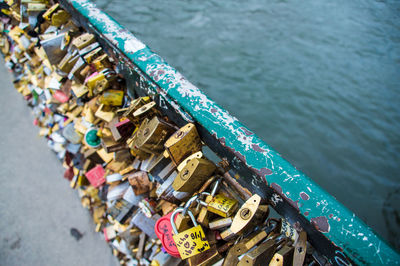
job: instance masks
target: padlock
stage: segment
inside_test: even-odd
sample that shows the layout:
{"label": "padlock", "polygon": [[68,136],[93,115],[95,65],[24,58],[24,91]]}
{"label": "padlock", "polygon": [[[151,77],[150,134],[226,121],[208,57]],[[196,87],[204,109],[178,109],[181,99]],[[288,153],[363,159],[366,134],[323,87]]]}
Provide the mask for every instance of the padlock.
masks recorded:
{"label": "padlock", "polygon": [[229,227],[232,223],[233,220],[232,217],[228,217],[226,218],[222,218],[215,220],[211,222],[210,221],[208,226],[210,230],[216,230],[221,229],[227,227]]}
{"label": "padlock", "polygon": [[224,266],[235,265],[239,262],[239,258],[238,257],[246,253],[247,252],[267,237],[273,229],[274,228],[268,228],[265,230],[258,230],[252,233],[248,236],[244,238],[230,248],[224,260],[223,265]]}
{"label": "padlock", "polygon": [[141,97],[136,99],[132,101],[131,102],[129,106],[122,115],[124,117],[128,118],[130,121],[135,122],[136,122],[136,120],[133,114],[134,114],[134,112],[146,104],[150,102],[150,97],[146,96],[147,97]]}
{"label": "padlock", "polygon": [[185,210],[182,208],[177,208],[172,214],[170,220],[172,227],[174,235],[173,234],[173,239],[175,243],[180,255],[182,259],[185,259],[191,257],[207,250],[211,247],[205,237],[205,234],[203,230],[200,225],[198,225],[191,211],[187,212],[191,219],[193,223],[194,227],[191,228],[179,233],[178,232],[175,225],[175,215]]}
{"label": "padlock", "polygon": [[156,108],[156,103],[153,101],[152,101],[148,103],[139,108],[135,111],[133,113],[134,123],[138,123],[139,122],[145,117],[151,117],[159,115],[159,113]]}
{"label": "padlock", "polygon": [[207,210],[211,212],[219,215],[226,218],[227,217],[231,216],[238,206],[238,201],[234,199],[229,198],[221,194],[218,194],[213,197],[209,203],[204,202],[200,202],[202,205],[207,207]]}
{"label": "padlock", "polygon": [[280,242],[275,240],[274,238],[268,238],[266,241],[260,244],[255,248],[250,251],[243,257],[242,257],[237,265],[239,266],[252,265],[257,265],[262,266],[267,264],[272,258]]}
{"label": "padlock", "polygon": [[87,33],[83,33],[83,34],[77,37],[72,41],[72,45],[76,47],[79,51],[80,50],[91,44],[95,42],[95,37],[93,34]]}
{"label": "padlock", "polygon": [[170,217],[171,219],[172,212],[162,217],[156,222],[155,227],[154,229],[157,236],[161,241],[164,248],[166,252],[172,256],[180,258],[179,252],[177,248],[173,239],[171,220]]}
{"label": "padlock", "polygon": [[41,16],[45,19],[49,21],[51,20],[51,16],[58,10],[60,9],[60,6],[58,2],[57,4],[55,4],[48,9],[47,8],[46,12]]}
{"label": "padlock", "polygon": [[51,24],[54,26],[59,27],[66,23],[70,17],[69,13],[63,10],[59,10],[55,12],[54,12],[51,17]]}
{"label": "padlock", "polygon": [[235,216],[231,225],[230,229],[234,234],[238,234],[243,232],[247,230],[256,221],[264,218],[268,215],[269,211],[268,205],[261,205],[261,196],[255,194],[247,200],[241,207],[237,212]]}
{"label": "padlock", "polygon": [[113,137],[115,141],[122,141],[126,140],[129,136],[131,136],[135,129],[135,127],[131,121],[127,119],[124,119],[120,121],[118,118],[114,118],[107,126],[111,131]]}
{"label": "padlock", "polygon": [[288,242],[280,248],[279,247],[277,248],[278,250],[274,255],[269,264],[269,266],[292,266],[293,258],[294,248],[291,244],[291,242]]}
{"label": "padlock", "polygon": [[89,52],[84,55],[83,57],[86,63],[91,64],[96,58],[100,56],[103,51],[101,47],[98,47]]}
{"label": "padlock", "polygon": [[293,266],[299,266],[303,265],[305,258],[307,250],[307,233],[304,231],[300,231],[302,232],[298,233],[298,237],[295,242],[294,245],[293,264]]}
{"label": "padlock", "polygon": [[215,164],[207,159],[200,158],[191,159],[178,175],[174,181],[172,186],[176,191],[194,193],[213,173],[216,169]]}
{"label": "padlock", "polygon": [[136,134],[136,138],[134,144],[136,148],[144,152],[151,154],[160,154],[163,150],[164,142],[174,131],[173,127],[162,119],[156,116],[149,120],[145,119],[142,123],[138,130]]}
{"label": "padlock", "polygon": [[111,122],[114,117],[115,117],[115,113],[110,111],[105,111],[105,107],[102,103],[95,113],[95,116],[107,122]]}
{"label": "padlock", "polygon": [[112,65],[109,58],[107,54],[103,54],[92,61],[94,62],[90,63],[94,66],[97,71],[100,71],[104,69],[112,67]]}
{"label": "padlock", "polygon": [[147,173],[142,171],[138,171],[127,175],[128,180],[134,191],[135,195],[140,195],[150,191],[153,187],[153,183],[149,180]]}
{"label": "padlock", "polygon": [[114,202],[114,204],[107,209],[107,214],[121,224],[123,224],[128,221],[128,220],[131,216],[136,206],[123,199],[119,199]]}
{"label": "padlock", "polygon": [[107,90],[100,96],[99,101],[102,104],[113,106],[120,106],[123,104],[124,92],[125,91],[119,90]]}
{"label": "padlock", "polygon": [[201,151],[202,143],[196,128],[194,124],[190,123],[184,126],[174,133],[165,143],[165,148],[169,154],[171,159],[177,167],[181,163],[183,159],[190,155],[199,151]]}

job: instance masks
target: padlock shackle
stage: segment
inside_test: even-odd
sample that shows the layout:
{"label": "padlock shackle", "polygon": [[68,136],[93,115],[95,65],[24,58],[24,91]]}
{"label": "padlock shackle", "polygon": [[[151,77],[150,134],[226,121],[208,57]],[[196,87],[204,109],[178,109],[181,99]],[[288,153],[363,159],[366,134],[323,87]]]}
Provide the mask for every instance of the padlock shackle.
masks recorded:
{"label": "padlock shackle", "polygon": [[221,182],[222,178],[218,178],[215,183],[211,191],[211,196],[212,196],[214,197],[218,189]]}
{"label": "padlock shackle", "polygon": [[[184,208],[180,207],[173,212],[170,218],[170,222],[172,227],[172,229],[175,235],[179,233],[176,227],[175,222],[175,217],[177,214],[182,212],[183,214]],[[198,226],[198,225],[195,218],[193,214],[190,210],[187,210],[187,212],[189,215],[193,223],[194,227]]]}
{"label": "padlock shackle", "polygon": [[195,195],[188,200],[184,206],[183,209],[182,215],[185,216],[186,216],[187,211],[188,211],[191,206],[193,202],[197,201],[199,197],[202,194],[197,194]]}

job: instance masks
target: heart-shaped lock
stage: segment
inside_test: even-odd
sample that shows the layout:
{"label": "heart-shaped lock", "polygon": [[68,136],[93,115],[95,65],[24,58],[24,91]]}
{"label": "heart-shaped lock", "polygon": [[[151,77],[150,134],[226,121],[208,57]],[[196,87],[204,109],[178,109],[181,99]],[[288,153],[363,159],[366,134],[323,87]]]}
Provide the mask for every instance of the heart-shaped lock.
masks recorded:
{"label": "heart-shaped lock", "polygon": [[161,241],[164,248],[168,254],[175,257],[180,258],[180,255],[172,236],[173,236],[172,226],[170,220],[172,213],[172,212],[158,219],[155,225],[155,232],[157,236]]}

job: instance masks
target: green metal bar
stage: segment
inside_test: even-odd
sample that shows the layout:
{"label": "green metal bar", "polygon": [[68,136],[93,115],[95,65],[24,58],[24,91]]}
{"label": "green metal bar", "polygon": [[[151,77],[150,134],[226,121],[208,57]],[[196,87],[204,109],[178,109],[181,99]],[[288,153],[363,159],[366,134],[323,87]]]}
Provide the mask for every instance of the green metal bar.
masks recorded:
{"label": "green metal bar", "polygon": [[[145,45],[116,21],[87,0],[67,0],[71,5],[88,20],[90,24],[106,38],[160,87],[161,91],[157,91],[172,103],[178,105],[218,139],[224,146],[229,147],[232,152],[256,174],[259,180],[253,180],[256,187],[258,182],[265,182],[277,192],[270,200],[276,202],[287,200],[312,224],[325,236],[337,246],[343,249],[343,252],[358,264],[385,265],[400,264],[400,255],[387,244],[353,213],[336,200],[313,181],[289,163],[261,139],[208,97],[200,90],[183,77],[178,71],[169,65],[158,55],[154,53]],[[339,254],[332,263],[342,264]]]}

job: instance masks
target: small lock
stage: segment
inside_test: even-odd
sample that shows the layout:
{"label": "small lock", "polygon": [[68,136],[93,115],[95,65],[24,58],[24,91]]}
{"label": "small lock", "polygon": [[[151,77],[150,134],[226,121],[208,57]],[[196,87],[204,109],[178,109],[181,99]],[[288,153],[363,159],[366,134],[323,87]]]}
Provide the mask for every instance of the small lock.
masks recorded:
{"label": "small lock", "polygon": [[173,239],[178,249],[180,255],[182,259],[188,258],[203,252],[209,249],[210,245],[205,237],[205,233],[200,225],[198,225],[192,212],[188,210],[187,212],[191,219],[194,225],[195,226],[180,233],[179,234],[174,221],[176,214],[183,212],[185,208],[177,208],[172,214],[170,220],[172,227],[174,235],[173,234]]}
{"label": "small lock", "polygon": [[91,44],[95,42],[95,37],[93,34],[87,33],[85,33],[77,37],[72,41],[72,45],[76,47],[79,51],[80,50]]}
{"label": "small lock", "polygon": [[161,241],[162,245],[168,254],[175,257],[180,257],[179,252],[177,248],[173,239],[171,220],[170,217],[171,219],[172,212],[162,217],[156,222],[155,227],[154,229],[157,236]]}
{"label": "small lock", "polygon": [[134,117],[134,112],[146,104],[150,102],[150,97],[146,96],[147,97],[141,97],[136,99],[132,101],[131,102],[129,106],[122,115],[122,116],[127,118],[131,121],[136,123],[136,119]]}
{"label": "small lock", "polygon": [[164,141],[173,133],[174,129],[167,123],[162,119],[156,116],[149,121],[145,119],[139,128],[137,132],[135,143],[134,142],[135,147],[144,152],[151,154],[157,154],[162,152],[163,150]]}
{"label": "small lock", "polygon": [[238,206],[238,201],[234,199],[228,198],[221,194],[216,194],[207,205],[207,210],[211,212],[226,218],[227,217],[231,216]]}
{"label": "small lock", "polygon": [[171,158],[177,167],[183,160],[183,159],[190,155],[199,151],[201,151],[202,143],[196,128],[194,124],[188,123],[173,134],[165,143],[165,147]]}
{"label": "small lock", "polygon": [[112,65],[109,58],[107,54],[104,54],[100,56],[93,60],[92,64],[98,72],[106,68],[108,68],[112,67]]}
{"label": "small lock", "polygon": [[177,191],[193,193],[211,176],[216,169],[215,164],[207,159],[199,158],[191,159],[178,175],[174,181],[172,187]]}
{"label": "small lock", "polygon": [[111,106],[120,106],[123,104],[124,92],[125,91],[119,90],[107,90],[100,96],[99,101],[102,105],[103,104]]}
{"label": "small lock", "polygon": [[241,259],[237,265],[239,266],[252,265],[266,265],[272,258],[280,242],[279,242],[272,238],[268,238],[265,242],[263,242],[249,252]]}
{"label": "small lock", "polygon": [[269,264],[269,266],[286,266],[293,265],[293,258],[294,248],[290,243],[286,243],[286,244],[275,253]]}

